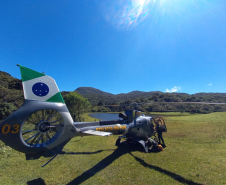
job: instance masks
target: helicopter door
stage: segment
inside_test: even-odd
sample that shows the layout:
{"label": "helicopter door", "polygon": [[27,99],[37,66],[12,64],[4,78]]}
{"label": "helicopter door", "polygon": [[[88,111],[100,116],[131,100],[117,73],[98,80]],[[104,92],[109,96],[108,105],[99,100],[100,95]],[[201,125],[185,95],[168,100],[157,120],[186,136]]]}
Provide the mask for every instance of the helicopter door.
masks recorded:
{"label": "helicopter door", "polygon": [[150,132],[152,137],[153,134],[154,136],[154,123],[153,125],[154,122],[152,118],[150,119],[147,120],[148,125],[147,123],[147,128],[148,132]]}
{"label": "helicopter door", "polygon": [[163,118],[162,117],[159,117],[152,119],[155,120],[153,121],[159,123],[160,127],[161,125],[162,132],[167,132],[167,129]]}

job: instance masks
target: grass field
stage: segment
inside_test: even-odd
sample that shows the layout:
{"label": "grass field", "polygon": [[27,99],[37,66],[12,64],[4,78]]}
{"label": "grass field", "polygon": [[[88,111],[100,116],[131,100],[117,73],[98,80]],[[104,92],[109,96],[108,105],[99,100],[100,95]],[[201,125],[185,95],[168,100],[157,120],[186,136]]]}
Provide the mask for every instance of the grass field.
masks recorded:
{"label": "grass field", "polygon": [[[218,184],[226,184],[226,113],[196,114],[193,115],[185,114],[168,113],[170,117],[165,117],[168,132],[163,134],[167,146],[162,153],[145,153],[140,151],[135,148],[126,146],[118,147],[114,146],[117,136],[103,137],[91,136],[74,138],[63,148],[64,154],[60,154],[49,164],[45,168],[40,167],[47,162],[50,158],[43,158],[33,161],[26,161],[24,154],[15,151],[1,143],[0,154],[0,174],[1,184],[27,184],[32,185],[37,184],[41,185],[70,184],[159,184]],[[96,121],[92,118],[89,118],[86,113],[85,117],[86,121]]]}

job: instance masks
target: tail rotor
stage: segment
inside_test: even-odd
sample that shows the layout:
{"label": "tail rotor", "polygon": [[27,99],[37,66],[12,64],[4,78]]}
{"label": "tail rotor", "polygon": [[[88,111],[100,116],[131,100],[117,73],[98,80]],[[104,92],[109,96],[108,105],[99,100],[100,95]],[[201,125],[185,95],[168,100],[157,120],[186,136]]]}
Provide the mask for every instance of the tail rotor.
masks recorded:
{"label": "tail rotor", "polygon": [[55,141],[59,137],[63,130],[64,125],[64,121],[62,115],[57,111],[48,109],[44,109],[35,112],[28,117],[21,127],[21,135],[24,143],[30,147],[43,147]]}

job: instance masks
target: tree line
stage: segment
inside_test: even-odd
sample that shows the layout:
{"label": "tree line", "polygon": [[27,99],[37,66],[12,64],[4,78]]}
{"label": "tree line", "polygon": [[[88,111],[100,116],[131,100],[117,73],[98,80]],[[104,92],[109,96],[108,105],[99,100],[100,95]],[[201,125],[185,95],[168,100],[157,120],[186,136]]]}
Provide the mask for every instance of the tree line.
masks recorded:
{"label": "tree line", "polygon": [[[216,105],[194,104],[182,104],[166,103],[169,102],[199,102],[220,103],[226,103],[226,94],[222,93],[200,93],[192,95],[191,95],[184,93],[156,93],[151,96],[147,98],[141,97],[134,99],[129,99],[124,101],[120,103],[118,108],[109,106],[110,111],[120,111],[126,109],[131,109],[136,108],[141,110],[142,111],[147,110],[145,111],[152,112],[179,112],[202,113],[221,112],[225,112],[226,110],[226,105]],[[153,104],[144,104],[148,102],[150,102]],[[137,106],[136,103],[140,104],[142,105]],[[105,102],[108,103],[110,102]],[[156,104],[154,103],[157,102]]]}

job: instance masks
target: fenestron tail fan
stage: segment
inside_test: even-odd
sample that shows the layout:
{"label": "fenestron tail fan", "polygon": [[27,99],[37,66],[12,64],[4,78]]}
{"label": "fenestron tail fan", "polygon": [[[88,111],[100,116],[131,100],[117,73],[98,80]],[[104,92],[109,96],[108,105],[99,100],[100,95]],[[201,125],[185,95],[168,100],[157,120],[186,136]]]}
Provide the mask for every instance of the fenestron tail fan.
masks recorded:
{"label": "fenestron tail fan", "polygon": [[67,108],[60,92],[54,79],[42,73],[37,72],[26,67],[18,65],[20,68],[23,86],[25,102],[20,108],[3,121],[0,124],[0,139],[7,145],[18,151],[25,153],[29,159],[30,158],[40,156],[48,156],[57,154],[69,140],[76,135],[76,130],[74,126],[72,118]]}

